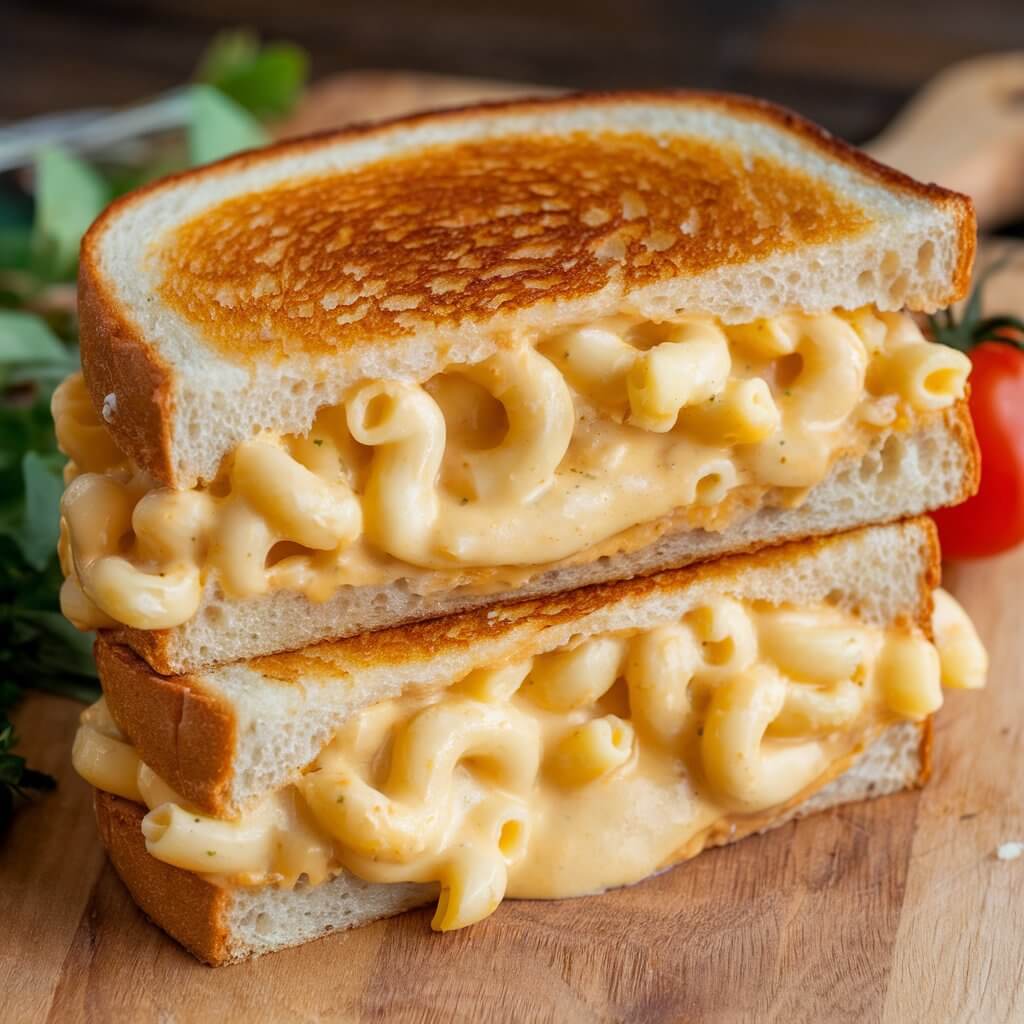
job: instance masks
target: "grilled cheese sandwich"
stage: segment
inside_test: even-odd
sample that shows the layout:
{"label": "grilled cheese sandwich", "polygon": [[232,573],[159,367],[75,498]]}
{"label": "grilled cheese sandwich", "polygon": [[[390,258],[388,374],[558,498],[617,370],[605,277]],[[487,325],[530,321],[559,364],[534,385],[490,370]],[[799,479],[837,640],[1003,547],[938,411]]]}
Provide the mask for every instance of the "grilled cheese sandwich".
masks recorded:
{"label": "grilled cheese sandwich", "polygon": [[979,457],[966,407],[968,358],[925,338],[916,318],[963,296],[974,252],[973,213],[967,198],[903,178],[775,107],[734,97],[675,93],[563,98],[444,113],[282,144],[151,185],[116,202],[87,233],[80,262],[81,369],[53,395],[58,442],[68,456],[61,521],[62,610],[78,628],[93,629],[105,699],[83,716],[73,762],[94,787],[101,838],[141,908],[203,960],[227,963],[436,900],[435,928],[458,929],[490,915],[504,898],[563,898],[634,883],[713,846],[840,802],[917,785],[928,775],[930,723],[944,686],[981,686],[987,659],[967,618],[939,584],[934,528],[913,516],[966,498],[977,486]]}

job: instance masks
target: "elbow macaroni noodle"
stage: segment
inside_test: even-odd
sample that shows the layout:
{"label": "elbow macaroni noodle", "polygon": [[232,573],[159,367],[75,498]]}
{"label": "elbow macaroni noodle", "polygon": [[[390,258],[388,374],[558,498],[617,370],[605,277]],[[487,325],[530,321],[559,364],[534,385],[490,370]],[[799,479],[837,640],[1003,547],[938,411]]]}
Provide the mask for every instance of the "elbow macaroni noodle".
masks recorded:
{"label": "elbow macaroni noodle", "polygon": [[437,882],[442,890],[433,926],[444,931],[470,924],[492,913],[503,897],[561,898],[634,882],[702,847],[704,834],[736,821],[750,827],[822,783],[888,723],[927,716],[941,705],[940,675],[948,686],[971,688],[984,684],[985,654],[968,620],[952,597],[936,592],[935,646],[915,627],[880,630],[826,605],[810,608],[775,607],[720,597],[656,628],[604,636],[503,666],[477,669],[444,690],[411,692],[356,712],[300,778],[235,820],[217,820],[190,807],[144,765],[99,704],[86,711],[74,746],[74,767],[92,784],[150,807],[142,826],[152,856],[226,885],[318,883],[344,869],[370,882]]}
{"label": "elbow macaroni noodle", "polygon": [[373,379],[354,387],[342,405],[321,410],[306,437],[262,434],[239,444],[211,484],[180,492],[156,485],[118,452],[88,400],[80,374],[68,379],[53,396],[59,442],[70,458],[61,537],[64,612],[81,629],[123,624],[142,629],[170,628],[194,617],[210,580],[228,597],[247,598],[285,587],[325,601],[341,586],[406,579],[415,590],[463,585],[502,590],[506,578],[649,543],[644,527],[683,513],[694,526],[720,530],[746,505],[795,502],[826,475],[837,453],[862,450],[873,434],[950,405],[963,395],[969,362],[961,352],[927,342],[909,316],[863,310],[812,316],[788,315],[735,327],[692,315],[661,326],[617,317],[509,348],[475,365],[455,365],[428,383]]}

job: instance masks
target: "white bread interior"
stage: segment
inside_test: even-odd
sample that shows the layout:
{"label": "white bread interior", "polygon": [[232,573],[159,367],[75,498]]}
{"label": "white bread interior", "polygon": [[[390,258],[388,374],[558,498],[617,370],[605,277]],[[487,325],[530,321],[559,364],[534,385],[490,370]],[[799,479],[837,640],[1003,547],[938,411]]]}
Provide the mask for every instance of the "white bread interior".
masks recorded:
{"label": "white bread interior", "polygon": [[[210,813],[229,818],[298,777],[352,713],[410,687],[444,687],[475,669],[536,655],[600,633],[646,629],[675,620],[715,596],[811,605],[827,601],[877,626],[930,621],[932,588],[937,584],[937,547],[932,522],[923,518],[775,548],[674,572],[428,622],[255,662],[231,664],[185,678],[181,684],[203,700],[195,701],[196,712],[182,711],[172,731],[146,716],[144,697],[162,681],[146,674],[140,662],[141,681],[121,690],[111,672],[103,671],[109,711],[140,753],[172,786]],[[190,722],[204,700],[233,720],[234,749],[224,751],[216,785],[195,780],[194,766],[209,733],[200,721]]]}
{"label": "white bread interior", "polygon": [[419,595],[399,584],[343,588],[324,603],[312,603],[301,594],[285,591],[243,600],[228,599],[210,582],[196,616],[178,628],[154,633],[119,628],[107,634],[115,642],[128,645],[163,675],[177,675],[215,665],[298,648],[317,642],[445,615],[496,602],[557,593],[583,586],[655,572],[783,541],[838,532],[874,522],[892,521],[958,502],[974,492],[977,454],[963,407],[929,419],[916,432],[883,434],[863,457],[839,460],[825,480],[813,488],[799,508],[766,508],[718,533],[683,528],[667,532],[650,545],[630,553],[548,571],[512,591],[480,595],[458,590]]}
{"label": "white bread interior", "polygon": [[[491,355],[509,330],[549,330],[624,310],[658,322],[683,311],[715,315],[732,324],[796,308],[816,312],[874,304],[880,309],[931,311],[961,296],[973,251],[973,215],[967,200],[936,188],[921,186],[873,162],[796,118],[767,104],[708,94],[666,93],[563,98],[452,112],[280,146],[161,183],[121,201],[97,223],[83,250],[83,308],[100,310],[98,332],[115,334],[107,346],[93,343],[91,318],[83,319],[83,361],[95,404],[106,407],[111,428],[126,451],[171,486],[184,487],[214,476],[224,455],[260,429],[303,434],[321,407],[339,403],[353,382],[370,377],[425,380],[451,363],[473,363]],[[605,287],[558,303],[546,301],[445,324],[441,336],[435,323],[411,317],[407,334],[378,346],[371,337],[358,351],[242,362],[226,358],[192,325],[158,298],[159,262],[152,258],[153,245],[166,233],[226,199],[302,177],[353,169],[430,146],[526,134],[563,136],[578,131],[636,133],[658,137],[687,136],[738,147],[748,159],[763,155],[802,171],[861,208],[870,224],[860,231],[819,244],[776,251],[763,259],[732,262],[698,273],[627,289],[620,273],[612,273]],[[145,405],[149,397],[130,394],[139,382],[115,364],[136,367],[112,354],[129,345],[146,348],[146,361],[160,380],[157,412]],[[121,432],[117,415],[135,401],[145,425]],[[131,436],[142,449],[170,448],[148,461],[127,442]]]}

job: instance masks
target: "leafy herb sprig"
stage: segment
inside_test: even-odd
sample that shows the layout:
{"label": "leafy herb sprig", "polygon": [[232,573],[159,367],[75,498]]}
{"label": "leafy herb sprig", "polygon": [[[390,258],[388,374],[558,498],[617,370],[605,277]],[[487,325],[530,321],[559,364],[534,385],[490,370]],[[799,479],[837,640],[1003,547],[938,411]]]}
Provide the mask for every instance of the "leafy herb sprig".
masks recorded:
{"label": "leafy herb sprig", "polygon": [[17,801],[28,791],[44,791],[54,786],[51,777],[32,769],[12,751],[18,740],[7,714],[29,687],[87,701],[99,696],[89,634],[78,633],[60,614],[58,597],[62,578],[56,551],[64,458],[57,448],[48,404],[54,387],[78,365],[74,280],[81,236],[114,196],[156,177],[265,143],[269,137],[264,121],[286,115],[298,100],[309,72],[305,53],[287,42],[261,46],[254,34],[240,30],[217,36],[200,62],[195,81],[186,91],[189,117],[184,133],[152,139],[128,162],[113,153],[89,162],[59,148],[44,149],[36,157],[32,195],[0,182],[0,831],[7,825]]}

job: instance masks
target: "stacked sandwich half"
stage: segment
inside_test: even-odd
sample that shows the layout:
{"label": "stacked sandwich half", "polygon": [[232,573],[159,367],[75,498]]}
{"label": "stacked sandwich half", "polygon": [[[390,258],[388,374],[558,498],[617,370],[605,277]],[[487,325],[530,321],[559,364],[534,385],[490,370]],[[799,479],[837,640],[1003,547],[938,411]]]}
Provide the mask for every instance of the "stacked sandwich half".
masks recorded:
{"label": "stacked sandwich half", "polygon": [[95,788],[100,834],[119,873],[144,912],[202,959],[222,964],[436,901],[435,928],[462,928],[494,912],[503,898],[583,895],[638,881],[680,860],[817,809],[918,784],[928,772],[929,721],[945,685],[980,686],[986,661],[969,621],[938,585],[938,548],[925,511],[962,500],[976,488],[979,462],[964,400],[967,358],[926,340],[913,316],[961,298],[970,275],[975,230],[968,200],[881,167],[797,118],[755,101],[701,94],[621,95],[530,102],[444,113],[277,146],[153,185],[116,202],[86,236],[81,265],[82,370],[53,399],[59,439],[70,460],[62,509],[63,610],[79,628],[94,630],[105,699],[85,713],[73,756]]}

